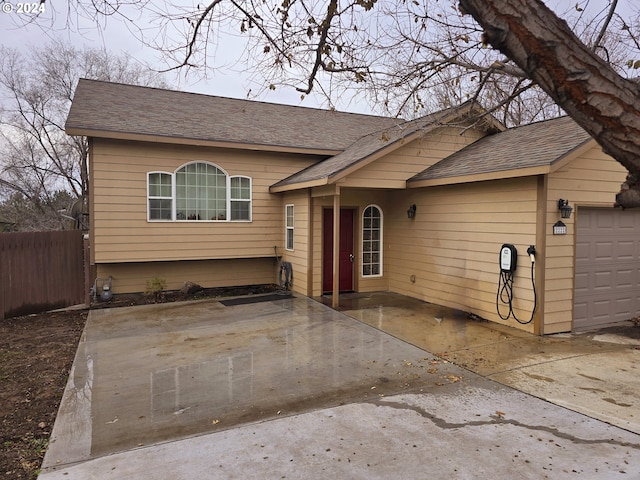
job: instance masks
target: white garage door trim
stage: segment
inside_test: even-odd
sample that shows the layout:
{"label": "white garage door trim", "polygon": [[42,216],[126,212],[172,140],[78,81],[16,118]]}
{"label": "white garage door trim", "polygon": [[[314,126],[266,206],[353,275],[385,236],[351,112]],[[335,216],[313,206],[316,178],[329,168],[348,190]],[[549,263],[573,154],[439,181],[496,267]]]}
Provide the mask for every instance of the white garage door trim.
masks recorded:
{"label": "white garage door trim", "polygon": [[574,296],[574,330],[584,330],[624,321],[640,315],[640,262],[640,211],[598,208],[581,208],[578,213],[576,228],[576,254]]}

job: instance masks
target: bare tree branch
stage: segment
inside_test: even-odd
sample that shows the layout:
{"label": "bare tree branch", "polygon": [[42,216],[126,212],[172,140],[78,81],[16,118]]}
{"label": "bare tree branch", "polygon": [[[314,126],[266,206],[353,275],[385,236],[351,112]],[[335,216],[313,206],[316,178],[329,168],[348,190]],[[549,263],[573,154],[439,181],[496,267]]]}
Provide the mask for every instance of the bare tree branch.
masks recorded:
{"label": "bare tree branch", "polygon": [[640,207],[640,186],[637,181],[640,177],[640,86],[635,82],[622,78],[602,59],[577,39],[569,27],[540,2],[531,3],[524,0],[510,0],[508,6],[501,0],[460,0],[460,4],[483,26],[488,40],[493,46],[515,61],[540,87],[600,144],[605,152],[609,154],[628,169],[632,178],[616,199],[617,204],[624,207]]}
{"label": "bare tree branch", "polygon": [[[79,77],[126,81],[132,83],[163,85],[157,75],[138,64],[131,64],[126,57],[109,55],[101,50],[79,50],[58,40],[36,51],[23,52],[0,47],[0,94],[3,101],[0,113],[0,169],[2,179],[0,183],[3,196],[13,202],[13,213],[25,208],[25,215],[46,215],[57,218],[59,213],[51,206],[63,197],[69,199],[87,197],[89,185],[87,140],[83,137],[73,138],[66,135],[63,126],[71,103],[72,95]],[[62,226],[57,219],[53,224],[33,220],[29,225]]]}
{"label": "bare tree branch", "polygon": [[194,46],[198,40],[198,36],[201,28],[206,19],[216,6],[220,4],[223,0],[213,0],[199,16],[193,28],[193,31],[191,37],[186,46],[186,52],[183,62],[163,71],[166,72],[179,69],[186,66],[193,66],[189,62],[194,52]]}
{"label": "bare tree branch", "polygon": [[601,28],[599,33],[594,42],[593,47],[594,51],[601,47],[601,43],[604,37],[607,32],[617,6],[618,0],[612,0],[609,10],[608,14]]}

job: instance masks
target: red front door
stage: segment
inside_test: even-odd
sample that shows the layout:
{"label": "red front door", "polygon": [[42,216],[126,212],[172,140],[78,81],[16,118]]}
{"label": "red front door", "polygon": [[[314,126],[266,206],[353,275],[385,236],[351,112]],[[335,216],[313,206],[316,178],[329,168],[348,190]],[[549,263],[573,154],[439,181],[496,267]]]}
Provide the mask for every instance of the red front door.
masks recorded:
{"label": "red front door", "polygon": [[[353,291],[354,285],[354,222],[355,214],[353,209],[340,209],[340,234],[339,257],[339,291]],[[323,292],[333,292],[333,209],[325,209],[323,215]]]}

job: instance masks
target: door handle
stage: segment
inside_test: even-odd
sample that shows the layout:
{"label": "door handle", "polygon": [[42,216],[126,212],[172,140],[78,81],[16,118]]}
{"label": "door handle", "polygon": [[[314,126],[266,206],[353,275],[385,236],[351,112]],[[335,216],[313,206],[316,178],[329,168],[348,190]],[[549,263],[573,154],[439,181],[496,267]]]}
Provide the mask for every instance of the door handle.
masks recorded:
{"label": "door handle", "polygon": [[351,263],[355,262],[354,261],[354,257],[355,258],[352,252],[351,254],[350,252],[349,257]]}

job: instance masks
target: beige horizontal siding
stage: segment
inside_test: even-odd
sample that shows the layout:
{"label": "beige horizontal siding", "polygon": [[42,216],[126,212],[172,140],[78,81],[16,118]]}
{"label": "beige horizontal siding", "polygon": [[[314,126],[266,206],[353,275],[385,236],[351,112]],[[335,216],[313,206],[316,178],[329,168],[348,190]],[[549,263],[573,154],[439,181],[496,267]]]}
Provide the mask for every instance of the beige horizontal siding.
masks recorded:
{"label": "beige horizontal siding", "polygon": [[344,187],[393,188],[404,188],[406,180],[437,162],[481,137],[482,133],[474,129],[465,130],[462,134],[460,128],[444,127],[427,134],[422,138],[414,140],[366,166],[351,174],[340,185]]}
{"label": "beige horizontal siding", "polygon": [[283,245],[285,245],[285,227],[284,218],[286,205],[290,204],[294,205],[294,248],[292,251],[283,249],[281,253],[284,260],[292,263],[293,271],[293,283],[292,290],[306,296],[308,292],[309,253],[309,231],[310,223],[309,196],[306,190],[288,193],[283,196],[282,201],[281,214],[283,218],[282,228],[281,233]]}
{"label": "beige horizontal siding", "polygon": [[206,288],[267,284],[275,283],[276,279],[277,265],[273,257],[263,259],[187,261],[103,264],[97,264],[97,278],[104,278],[113,277],[113,290],[114,294],[146,292],[147,284],[157,277],[163,279],[166,283],[166,290],[178,290],[188,281],[196,283]]}
{"label": "beige horizontal siding", "polygon": [[[137,261],[157,261],[265,257],[274,255],[274,244],[280,250],[284,249],[282,204],[280,196],[268,193],[269,186],[318,160],[312,157],[258,152],[246,152],[210,148],[103,140],[94,139],[92,147],[92,194],[93,204],[92,257],[95,263],[111,263]],[[147,222],[147,173],[153,171],[173,172],[182,165],[193,161],[206,161],[214,163],[231,175],[244,175],[252,178],[252,222]]]}
{"label": "beige horizontal siding", "polygon": [[[499,318],[495,306],[499,271],[499,250],[503,243],[513,243],[518,250],[519,258],[514,283],[514,308],[519,318],[529,320],[533,306],[533,294],[530,277],[530,263],[525,249],[536,241],[536,215],[537,181],[532,177],[500,181],[482,182],[444,187],[434,187],[399,193],[391,201],[386,245],[389,267],[389,290],[412,296],[430,302],[467,311],[496,322],[518,325],[512,318],[506,322]],[[407,219],[406,210],[410,204],[417,204],[416,219]],[[415,283],[411,282],[411,275],[415,275]],[[532,330],[531,324],[524,329]]]}
{"label": "beige horizontal siding", "polygon": [[[573,294],[575,263],[575,226],[580,213],[580,206],[591,206],[612,207],[621,183],[625,180],[627,172],[620,164],[602,152],[601,148],[594,144],[593,148],[585,152],[578,158],[574,159],[561,169],[549,175],[547,201],[546,250],[546,270],[544,318],[545,317],[544,334],[571,331],[573,318]],[[568,199],[574,210],[570,219],[561,219],[567,226],[567,235],[553,235],[553,224],[560,219],[557,203],[559,198]]]}

